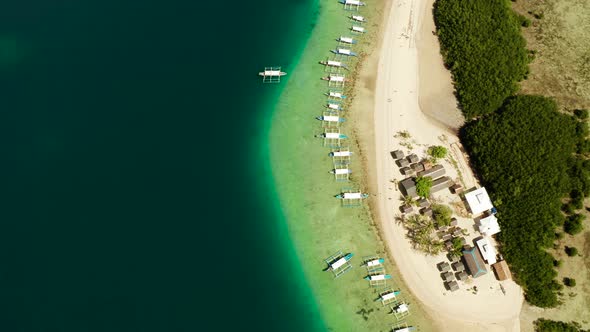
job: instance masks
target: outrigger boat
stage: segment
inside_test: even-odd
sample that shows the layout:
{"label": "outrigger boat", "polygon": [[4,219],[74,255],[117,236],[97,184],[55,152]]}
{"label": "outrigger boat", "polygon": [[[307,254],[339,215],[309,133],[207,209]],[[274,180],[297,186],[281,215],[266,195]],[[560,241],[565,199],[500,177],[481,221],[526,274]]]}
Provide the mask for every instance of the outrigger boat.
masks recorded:
{"label": "outrigger boat", "polygon": [[352,170],[346,168],[342,169],[339,169],[337,168],[330,171],[331,174],[340,175],[352,174]]}
{"label": "outrigger boat", "polygon": [[364,279],[368,281],[377,281],[391,279],[391,275],[387,274],[382,274],[380,275],[373,275],[365,277]]}
{"label": "outrigger boat", "polygon": [[332,110],[342,110],[342,109],[339,104],[333,103],[328,103],[326,107]]}
{"label": "outrigger boat", "polygon": [[339,55],[353,56],[357,56],[357,54],[349,49],[343,48],[338,48],[334,50],[331,50],[331,52]]}
{"label": "outrigger boat", "polygon": [[402,292],[398,290],[399,291],[392,291],[388,293],[381,295],[378,301],[387,301],[392,299],[396,297]]}
{"label": "outrigger boat", "polygon": [[353,21],[362,22],[366,22],[365,18],[363,16],[357,15],[351,15],[351,17],[350,17]]}
{"label": "outrigger boat", "polygon": [[344,4],[346,6],[363,6],[367,5],[365,3],[358,0],[340,0],[339,2],[340,4]]}
{"label": "outrigger boat", "polygon": [[329,264],[328,270],[336,270],[343,266],[347,262],[353,257],[353,253],[349,253],[345,255],[334,261]]}
{"label": "outrigger boat", "polygon": [[322,133],[324,134],[320,134],[319,137],[330,139],[344,139],[348,138],[345,134],[337,133]]}
{"label": "outrigger boat", "polygon": [[348,157],[352,155],[352,152],[347,150],[345,151],[338,151],[330,152],[329,155],[331,157]]}
{"label": "outrigger boat", "polygon": [[344,76],[336,75],[330,75],[326,77],[322,77],[322,80],[324,80],[332,82],[345,82],[346,80]]}
{"label": "outrigger boat", "polygon": [[336,195],[336,198],[341,199],[365,199],[369,197],[369,195],[358,192],[356,193],[343,193]]}
{"label": "outrigger boat", "polygon": [[345,121],[345,119],[343,118],[338,117],[338,116],[325,115],[323,116],[319,116],[315,118],[318,120],[328,122],[339,122],[341,123]]}
{"label": "outrigger boat", "polygon": [[368,267],[373,267],[384,263],[384,259],[383,258],[379,258],[367,262],[366,265]]}
{"label": "outrigger boat", "polygon": [[279,77],[287,75],[287,73],[280,70],[265,69],[263,72],[259,72],[259,76],[268,77]]}
{"label": "outrigger boat", "polygon": [[342,68],[348,69],[347,66],[342,63],[343,62],[337,61],[328,60],[326,61],[320,61],[319,63],[321,64],[329,67]]}
{"label": "outrigger boat", "polygon": [[352,26],[351,29],[354,32],[361,33],[365,33],[365,29],[364,27],[356,26]]}
{"label": "outrigger boat", "polygon": [[358,42],[353,39],[354,38],[348,37],[341,36],[338,40],[340,42],[348,44],[355,44]]}
{"label": "outrigger boat", "polygon": [[339,92],[331,91],[329,91],[326,95],[331,98],[344,99],[346,98],[346,96]]}

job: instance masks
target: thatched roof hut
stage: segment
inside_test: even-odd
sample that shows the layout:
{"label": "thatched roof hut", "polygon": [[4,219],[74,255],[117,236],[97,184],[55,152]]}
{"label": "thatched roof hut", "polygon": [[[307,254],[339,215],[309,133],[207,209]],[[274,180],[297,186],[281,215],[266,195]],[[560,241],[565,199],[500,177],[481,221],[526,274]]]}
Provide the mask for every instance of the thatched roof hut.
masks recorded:
{"label": "thatched roof hut", "polygon": [[407,167],[411,164],[410,163],[407,159],[400,159],[396,161],[396,162],[399,167]]}
{"label": "thatched roof hut", "polygon": [[422,164],[420,163],[413,163],[415,164],[411,164],[411,168],[416,172],[420,172],[424,171],[424,168]]}
{"label": "thatched roof hut", "polygon": [[419,159],[417,155],[415,154],[411,154],[406,157],[406,159],[411,163],[415,163],[419,162]]}
{"label": "thatched roof hut", "polygon": [[461,281],[464,281],[468,279],[468,274],[464,271],[462,271],[456,274],[456,278]]}
{"label": "thatched roof hut", "polygon": [[441,278],[442,277],[444,281],[451,281],[455,279],[454,276],[455,275],[451,272],[449,271],[441,274]]}
{"label": "thatched roof hut", "polygon": [[437,268],[442,272],[446,272],[450,271],[451,267],[449,263],[447,262],[441,262],[437,264]]}
{"label": "thatched roof hut", "polygon": [[406,178],[400,182],[400,184],[402,188],[402,192],[406,195],[412,197],[417,197],[416,186],[415,181],[411,178]]}
{"label": "thatched roof hut", "polygon": [[392,151],[391,154],[394,159],[401,159],[405,157],[403,156],[405,156],[403,151],[399,150],[394,150],[396,151]]}
{"label": "thatched roof hut", "polygon": [[407,204],[402,206],[401,205],[400,209],[402,213],[409,213],[413,211],[413,207],[410,205]]}
{"label": "thatched roof hut", "polygon": [[409,167],[404,167],[400,168],[400,171],[402,175],[407,175],[405,176],[413,174],[415,172]]}
{"label": "thatched roof hut", "polygon": [[451,192],[454,194],[460,194],[463,190],[463,186],[460,184],[456,183],[450,187]]}
{"label": "thatched roof hut", "polygon": [[430,203],[427,199],[423,198],[421,198],[421,199],[417,201],[418,206],[421,207],[430,207]]}
{"label": "thatched roof hut", "polygon": [[[418,173],[418,176],[427,177],[434,179],[442,176],[445,175],[445,170],[443,166],[441,165],[436,165],[431,168],[427,170],[424,170]],[[423,164],[422,167],[423,169]]]}
{"label": "thatched roof hut", "polygon": [[434,193],[440,191],[449,187],[453,184],[450,178],[445,176],[437,179],[432,182],[432,187],[431,185],[430,193]]}
{"label": "thatched roof hut", "polygon": [[420,212],[422,215],[431,217],[433,214],[433,212],[431,208],[427,207],[426,208],[422,208],[420,211]]}
{"label": "thatched roof hut", "polygon": [[459,290],[459,286],[457,282],[454,280],[452,281],[446,282],[446,287],[452,292]]}
{"label": "thatched roof hut", "polygon": [[465,271],[465,267],[463,263],[459,261],[452,264],[453,271],[454,270],[460,272]]}

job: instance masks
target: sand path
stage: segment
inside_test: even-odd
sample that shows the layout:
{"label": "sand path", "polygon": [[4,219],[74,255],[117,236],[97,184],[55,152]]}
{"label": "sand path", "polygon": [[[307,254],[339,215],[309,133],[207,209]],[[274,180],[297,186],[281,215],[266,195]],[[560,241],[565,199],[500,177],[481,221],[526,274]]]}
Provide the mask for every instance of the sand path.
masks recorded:
{"label": "sand path", "polygon": [[377,218],[391,254],[400,270],[403,278],[417,298],[422,302],[443,331],[519,331],[519,316],[523,299],[520,287],[511,281],[501,282],[506,294],[502,292],[492,273],[477,279],[479,291],[476,296],[464,288],[452,294],[445,290],[434,264],[443,257],[427,257],[412,249],[403,226],[395,221],[400,205],[400,193],[390,181],[403,179],[389,152],[400,148],[407,151],[394,136],[398,131],[407,130],[415,143],[414,152],[423,156],[427,145],[441,145],[440,137],[445,136],[447,145],[455,158],[466,186],[473,185],[475,181],[459,148],[460,144],[453,130],[448,130],[442,124],[452,127],[461,123],[457,115],[442,116],[433,120],[422,113],[420,106],[429,107],[428,113],[432,114],[438,98],[445,98],[439,102],[447,108],[454,107],[448,74],[446,80],[442,81],[435,75],[429,75],[430,71],[418,65],[433,66],[433,72],[444,73],[435,39],[426,37],[432,31],[418,31],[432,26],[432,0],[393,0],[386,23],[379,60],[375,99],[374,127],[375,135],[375,164],[368,167],[377,173]]}

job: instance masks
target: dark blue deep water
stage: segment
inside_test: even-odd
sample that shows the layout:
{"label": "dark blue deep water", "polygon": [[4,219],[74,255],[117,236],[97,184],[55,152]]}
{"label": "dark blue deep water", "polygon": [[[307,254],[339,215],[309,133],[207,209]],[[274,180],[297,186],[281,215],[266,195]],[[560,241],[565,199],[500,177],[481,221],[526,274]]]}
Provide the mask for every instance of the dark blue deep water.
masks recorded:
{"label": "dark blue deep water", "polygon": [[0,3],[0,331],[321,331],[315,302],[307,289],[284,226],[268,168],[265,131],[281,86],[262,86],[255,73],[266,65],[294,66],[310,32],[317,4],[313,0],[203,1],[174,0],[19,0]]}

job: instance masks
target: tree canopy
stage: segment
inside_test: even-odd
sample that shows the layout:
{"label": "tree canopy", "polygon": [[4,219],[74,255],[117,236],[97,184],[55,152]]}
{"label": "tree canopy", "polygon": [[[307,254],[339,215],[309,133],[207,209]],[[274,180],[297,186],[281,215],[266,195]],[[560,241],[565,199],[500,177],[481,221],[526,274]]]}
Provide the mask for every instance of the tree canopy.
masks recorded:
{"label": "tree canopy", "polygon": [[553,266],[553,258],[543,249],[552,245],[555,229],[563,220],[560,210],[561,206],[560,198],[570,191],[567,162],[574,152],[577,138],[575,133],[576,121],[570,116],[558,113],[554,100],[538,96],[518,96],[509,99],[503,107],[497,112],[465,126],[461,133],[463,141],[470,153],[472,162],[484,184],[489,191],[498,209],[498,218],[502,228],[499,238],[503,244],[502,250],[507,261],[512,265],[514,274],[526,292],[526,298],[531,304],[543,307],[549,307],[557,305],[555,273]]}
{"label": "tree canopy", "polygon": [[435,5],[434,15],[445,64],[452,72],[456,89],[456,94],[467,119],[493,112],[501,106],[506,98],[517,91],[517,82],[526,77],[529,60],[524,39],[520,33],[520,20],[511,9],[507,0],[472,0],[468,1],[448,0],[438,0]]}

